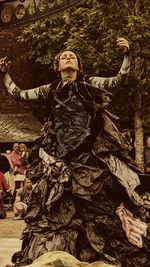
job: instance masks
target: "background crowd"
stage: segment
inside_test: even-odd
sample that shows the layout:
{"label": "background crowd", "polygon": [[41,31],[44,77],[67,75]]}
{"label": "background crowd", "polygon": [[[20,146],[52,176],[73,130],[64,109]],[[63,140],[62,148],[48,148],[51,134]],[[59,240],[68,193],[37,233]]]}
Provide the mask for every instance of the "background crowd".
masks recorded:
{"label": "background crowd", "polygon": [[[26,145],[27,144],[15,142],[13,145],[12,150],[4,154],[0,154],[0,219],[4,219],[7,215],[7,209],[13,209],[14,215],[13,219],[18,220],[23,219],[25,215],[32,191],[32,187],[33,187],[32,183],[30,179],[26,177],[26,171],[30,165],[28,162],[29,150]],[[145,143],[144,152],[145,174],[150,175],[150,136],[148,136]],[[134,158],[134,140],[131,133],[128,129],[123,129],[122,133],[125,139],[129,142],[131,149],[129,153],[132,158]]]}
{"label": "background crowd", "polygon": [[27,146],[23,143],[18,144],[17,142],[13,144],[12,150],[11,152],[4,155],[5,154],[0,154],[0,219],[4,219],[6,217],[8,209],[13,208],[14,214],[14,218],[12,219],[23,219],[23,218],[25,214],[32,190],[32,184],[30,180],[26,177],[25,173],[29,166],[28,161],[28,151]]}

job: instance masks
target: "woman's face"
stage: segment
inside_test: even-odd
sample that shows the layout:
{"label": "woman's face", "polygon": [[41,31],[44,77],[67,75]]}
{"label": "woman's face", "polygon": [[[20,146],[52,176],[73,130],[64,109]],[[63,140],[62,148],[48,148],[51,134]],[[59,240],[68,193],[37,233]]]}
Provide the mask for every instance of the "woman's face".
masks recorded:
{"label": "woman's face", "polygon": [[17,152],[19,151],[19,143],[14,143],[13,148],[14,151]]}
{"label": "woman's face", "polygon": [[19,150],[22,152],[26,150],[26,148],[25,144],[21,143],[19,147]]}
{"label": "woman's face", "polygon": [[71,51],[66,51],[62,53],[60,57],[59,64],[58,72],[59,71],[64,71],[70,69],[75,70],[75,71],[79,70],[78,60],[76,54]]}

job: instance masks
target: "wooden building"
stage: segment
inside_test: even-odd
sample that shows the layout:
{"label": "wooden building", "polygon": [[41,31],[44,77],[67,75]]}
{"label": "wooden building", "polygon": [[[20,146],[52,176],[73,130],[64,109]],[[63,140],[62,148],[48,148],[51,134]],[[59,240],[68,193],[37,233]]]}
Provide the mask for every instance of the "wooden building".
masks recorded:
{"label": "wooden building", "polygon": [[[3,82],[0,78],[0,152],[5,152],[6,149],[11,149],[13,142],[20,142],[31,143],[39,136],[42,125],[38,120],[32,113],[33,107],[33,101],[28,101],[20,102],[13,99],[8,93]],[[22,89],[27,89],[32,88],[38,85],[38,81],[35,77],[39,78],[38,68],[35,68],[34,62],[25,62],[22,58],[26,50],[26,47],[23,47],[17,40],[20,33],[20,27],[15,27],[17,28],[1,30],[0,33],[0,58],[7,56],[12,62],[10,70],[10,74],[15,83]]]}

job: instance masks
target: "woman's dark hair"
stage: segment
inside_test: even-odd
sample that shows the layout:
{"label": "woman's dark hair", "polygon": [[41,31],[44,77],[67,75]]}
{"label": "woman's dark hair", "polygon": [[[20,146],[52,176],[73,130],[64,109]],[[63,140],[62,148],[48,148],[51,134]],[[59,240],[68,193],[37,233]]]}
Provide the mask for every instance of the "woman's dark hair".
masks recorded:
{"label": "woman's dark hair", "polygon": [[63,53],[66,51],[70,51],[74,53],[76,56],[78,61],[79,71],[79,73],[82,69],[82,62],[81,58],[77,53],[72,50],[68,49],[66,49],[64,50],[58,54],[56,56],[54,60],[54,69],[57,74],[60,72],[58,71],[59,65],[59,61],[62,54]]}
{"label": "woman's dark hair", "polygon": [[0,155],[0,171],[4,174],[8,171],[10,170],[10,165],[9,161],[6,156],[5,156],[1,154]]}

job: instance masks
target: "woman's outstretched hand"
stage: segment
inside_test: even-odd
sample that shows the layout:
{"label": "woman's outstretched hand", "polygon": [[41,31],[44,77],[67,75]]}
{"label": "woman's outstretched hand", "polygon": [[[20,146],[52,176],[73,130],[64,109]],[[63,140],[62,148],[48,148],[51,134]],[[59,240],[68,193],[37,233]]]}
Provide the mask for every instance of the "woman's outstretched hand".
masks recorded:
{"label": "woman's outstretched hand", "polygon": [[129,43],[125,38],[121,37],[117,37],[116,42],[117,42],[117,46],[124,52],[122,53],[125,53],[129,51]]}
{"label": "woman's outstretched hand", "polygon": [[0,73],[2,74],[6,74],[9,70],[11,63],[11,61],[8,61],[7,57],[3,57],[5,58],[1,58],[0,61]]}

